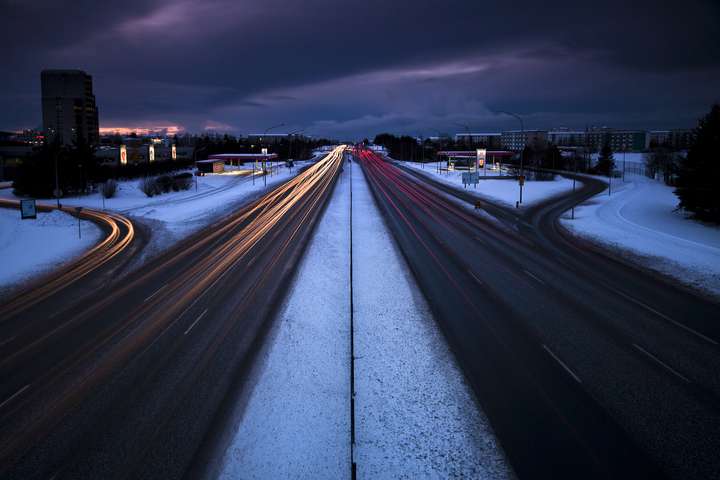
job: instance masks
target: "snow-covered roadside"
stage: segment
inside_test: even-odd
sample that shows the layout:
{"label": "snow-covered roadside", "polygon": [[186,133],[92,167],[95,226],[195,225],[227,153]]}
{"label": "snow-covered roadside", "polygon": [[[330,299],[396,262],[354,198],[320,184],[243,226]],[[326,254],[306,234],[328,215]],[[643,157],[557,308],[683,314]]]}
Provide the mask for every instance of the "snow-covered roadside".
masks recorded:
{"label": "snow-covered roadside", "polygon": [[353,183],[353,258],[356,394],[356,443],[355,455],[359,478],[511,478],[512,474],[504,455],[435,322],[375,204],[359,164],[352,167]]}
{"label": "snow-covered roadside", "polygon": [[275,328],[266,341],[269,346],[256,363],[261,366],[254,389],[250,395],[237,430],[225,454],[220,479],[306,478],[333,479],[349,477],[350,469],[350,349],[349,326],[350,296],[349,175],[344,172],[337,183],[332,197],[307,249],[280,313]]}
{"label": "snow-covered roadside", "polygon": [[37,219],[20,220],[20,210],[0,208],[0,295],[7,293],[32,277],[43,274],[71,261],[82,254],[101,240],[103,231],[92,222],[85,220],[80,221],[82,238],[78,238],[78,219],[67,213],[55,210],[48,212],[37,212]]}
{"label": "snow-covered roadside", "polygon": [[[267,186],[262,175],[256,175],[254,181],[250,172],[235,169],[222,174],[194,177],[198,184],[185,191],[171,192],[151,197],[147,197],[139,188],[140,179],[118,182],[117,194],[104,202],[105,209],[115,211],[127,216],[139,223],[147,225],[152,232],[149,243],[133,264],[137,266],[181,240],[228,215],[240,205],[259,197],[279,184],[295,176],[306,163],[301,161],[291,170],[282,165],[278,166],[272,176],[267,176]],[[103,210],[103,200],[99,192],[79,197],[66,197],[61,200],[64,205],[81,206]],[[0,197],[15,198],[10,190],[0,190]]]}
{"label": "snow-covered roadside", "polygon": [[[505,205],[514,207],[519,198],[519,186],[517,181],[510,179],[483,179],[484,172],[480,171],[480,180],[477,186],[470,185],[465,188],[462,182],[462,171],[439,172],[427,164],[424,169],[421,164],[413,162],[401,162],[406,166],[417,170],[441,182],[457,188],[463,189],[479,198],[494,201]],[[572,180],[556,175],[553,180],[543,181],[526,180],[523,189],[523,201],[522,206],[529,206],[573,190],[573,184]],[[501,172],[494,172],[488,169],[487,176],[497,175]]]}
{"label": "snow-covered roadside", "polygon": [[720,297],[720,228],[700,223],[687,218],[683,213],[676,211],[678,200],[673,191],[673,187],[669,187],[660,182],[638,175],[627,174],[625,184],[619,179],[613,179],[612,195],[608,195],[607,190],[575,209],[575,219],[571,220],[567,215],[560,222],[573,233],[607,245],[634,261],[700,289]]}

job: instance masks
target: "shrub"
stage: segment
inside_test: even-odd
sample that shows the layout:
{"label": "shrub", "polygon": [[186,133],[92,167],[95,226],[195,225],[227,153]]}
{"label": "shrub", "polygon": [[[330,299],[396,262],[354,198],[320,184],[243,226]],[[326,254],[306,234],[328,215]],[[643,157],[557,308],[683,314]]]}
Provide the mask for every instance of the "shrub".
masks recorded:
{"label": "shrub", "polygon": [[167,193],[171,191],[173,187],[174,179],[169,175],[161,175],[157,177],[156,176],[155,180],[157,191],[157,193]]}
{"label": "shrub", "polygon": [[101,189],[101,193],[104,198],[111,198],[115,196],[117,189],[117,183],[114,179],[109,179],[103,183]]}
{"label": "shrub", "polygon": [[138,186],[141,191],[147,195],[145,196],[151,197],[159,193],[155,179],[156,178],[150,177],[146,177],[141,179]]}
{"label": "shrub", "polygon": [[193,177],[191,173],[187,172],[179,174],[174,176],[174,182],[173,189],[177,191],[178,190],[187,190],[191,188],[193,181]]}

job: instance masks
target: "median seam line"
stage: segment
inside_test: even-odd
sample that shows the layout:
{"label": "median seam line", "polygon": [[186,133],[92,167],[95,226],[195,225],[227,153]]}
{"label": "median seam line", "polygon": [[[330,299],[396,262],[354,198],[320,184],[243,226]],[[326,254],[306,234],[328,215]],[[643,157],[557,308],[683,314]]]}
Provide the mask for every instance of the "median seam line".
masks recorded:
{"label": "median seam line", "polygon": [[194,327],[204,316],[207,313],[208,309],[205,309],[196,319],[188,328],[184,333],[186,336]]}
{"label": "median seam line", "polygon": [[638,350],[643,353],[650,358],[670,372],[681,379],[688,383],[691,383],[689,379],[681,374],[677,371],[654,355],[637,344],[633,342],[633,346]]}
{"label": "median seam line", "polygon": [[354,311],[353,288],[353,204],[352,187],[353,183],[352,170],[353,166],[350,162],[349,174],[350,188],[350,286],[350,416],[350,428],[351,437],[350,448],[351,474],[351,480],[356,480],[357,470],[357,466],[354,458],[355,434],[355,373],[354,332]]}

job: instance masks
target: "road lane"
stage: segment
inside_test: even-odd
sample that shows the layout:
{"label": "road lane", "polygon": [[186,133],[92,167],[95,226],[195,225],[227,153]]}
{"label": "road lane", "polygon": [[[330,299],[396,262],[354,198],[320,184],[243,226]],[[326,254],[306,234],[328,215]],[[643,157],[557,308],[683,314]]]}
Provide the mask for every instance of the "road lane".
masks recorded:
{"label": "road lane", "polygon": [[[535,217],[537,209],[525,217],[497,208],[501,223],[482,217],[434,184],[365,152],[361,161],[383,212],[436,315],[520,477],[656,477],[659,468],[673,477],[708,477],[717,467],[717,460],[720,392],[716,373],[720,359],[713,345],[657,317],[654,313],[616,294],[617,287],[585,271],[595,266],[584,264],[582,257],[547,249],[532,225],[550,221]],[[692,296],[673,306],[694,318],[712,311],[719,318],[717,306]],[[674,370],[693,380],[691,386],[632,346],[645,345]],[[564,211],[568,205],[542,206],[545,211]],[[697,322],[710,334],[706,318]],[[632,277],[639,273],[629,270],[622,275]],[[626,291],[635,295],[630,281]],[[593,195],[586,189],[577,194]]]}
{"label": "road lane", "polygon": [[4,425],[0,439],[0,475],[4,478],[30,478],[58,474],[58,478],[180,478],[191,464],[195,453],[212,434],[211,425],[225,396],[251,362],[275,306],[342,166],[342,147],[228,219],[195,236],[128,277],[112,291],[100,292],[78,304],[67,305],[57,327],[49,331],[23,330],[23,339],[0,360],[3,397],[22,383],[32,386],[0,409],[0,420]]}

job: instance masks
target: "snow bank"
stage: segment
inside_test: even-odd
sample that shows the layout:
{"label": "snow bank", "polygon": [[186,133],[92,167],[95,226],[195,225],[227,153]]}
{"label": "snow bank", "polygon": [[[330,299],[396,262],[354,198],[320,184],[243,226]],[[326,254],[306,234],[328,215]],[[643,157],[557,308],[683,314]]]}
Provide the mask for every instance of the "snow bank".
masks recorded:
{"label": "snow bank", "polygon": [[562,224],[572,232],[620,250],[633,260],[638,261],[643,265],[713,294],[720,295],[720,228],[691,220],[681,212],[675,210],[679,201],[671,188],[660,182],[641,176],[628,174],[624,185],[621,180],[613,181],[613,194],[609,197],[607,191],[596,196],[575,210],[575,220],[563,217]]}
{"label": "snow bank", "polygon": [[62,211],[38,212],[37,219],[21,220],[19,210],[0,208],[0,291],[9,291],[33,276],[50,271],[78,257],[101,240],[103,231],[92,222],[81,220],[82,239],[78,238],[78,219]]}
{"label": "snow bank", "polygon": [[353,168],[353,242],[356,378],[356,460],[359,478],[369,479],[382,478],[508,478],[512,476],[504,455],[434,320],[374,202],[361,169],[356,164]]}
{"label": "snow bank", "polygon": [[[484,172],[480,171],[480,180],[476,188],[472,185],[467,186],[466,191],[480,198],[497,202],[505,205],[514,207],[519,198],[519,186],[517,181],[512,179],[483,179]],[[535,181],[527,180],[523,188],[523,201],[522,206],[529,206],[572,190],[573,186],[573,181],[559,176],[555,176],[551,181]],[[454,171],[437,173],[437,169],[429,166],[437,164],[427,164],[423,170],[422,165],[414,162],[403,162],[404,165],[420,171],[434,179],[457,188],[463,189],[462,178],[462,172]],[[504,171],[494,172],[488,168],[487,172],[488,176],[500,174],[505,175]]]}
{"label": "snow bank", "polygon": [[348,477],[350,472],[350,410],[349,267],[349,176],[343,174],[310,243],[280,314],[274,336],[267,339],[268,351],[257,361],[262,367],[235,435],[226,452],[220,479],[278,478],[321,478],[336,479]]}

